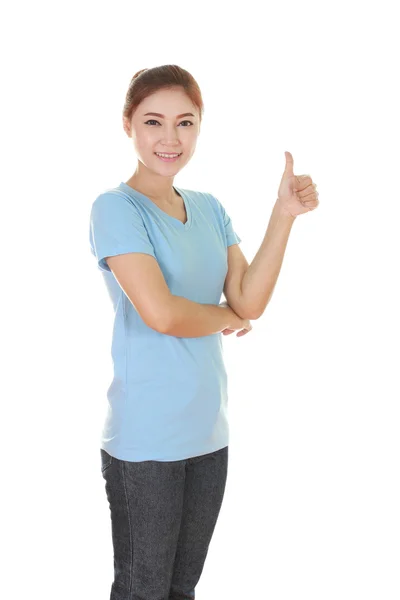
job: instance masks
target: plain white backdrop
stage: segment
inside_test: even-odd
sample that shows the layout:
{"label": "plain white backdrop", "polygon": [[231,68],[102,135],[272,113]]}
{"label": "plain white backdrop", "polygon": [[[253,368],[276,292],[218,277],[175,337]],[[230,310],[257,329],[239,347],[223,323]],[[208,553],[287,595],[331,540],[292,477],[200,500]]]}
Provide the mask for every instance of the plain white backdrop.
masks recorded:
{"label": "plain white backdrop", "polygon": [[24,2],[3,10],[2,184],[2,393],[1,596],[10,600],[37,597],[43,600],[108,600],[113,571],[110,517],[100,466],[99,440],[106,409],[106,392],[112,377],[111,346],[113,308],[89,245],[89,215],[92,202],[103,191],[131,177],[137,161],[131,140],[122,129],[122,107],[131,77],[141,68],[175,63],[191,72],[201,89],[206,109],[194,158],[175,179],[176,186],[213,193],[225,207],[242,242],[241,248],[250,263],[263,240],[285,164],[285,149],[294,155],[294,174],[311,174],[319,192],[320,207],[295,219],[275,291],[264,314],[244,338],[223,337],[229,386],[230,443],[228,480],[223,504],[195,600],[397,600],[400,596],[399,379],[399,158],[398,26],[394,2],[306,2],[263,3],[250,0],[244,3],[152,2]]}

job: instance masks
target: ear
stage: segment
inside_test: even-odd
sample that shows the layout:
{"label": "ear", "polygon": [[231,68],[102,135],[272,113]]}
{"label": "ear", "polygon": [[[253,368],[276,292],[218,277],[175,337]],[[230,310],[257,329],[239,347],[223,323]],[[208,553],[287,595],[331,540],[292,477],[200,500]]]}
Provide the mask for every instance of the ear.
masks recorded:
{"label": "ear", "polygon": [[123,117],[123,128],[125,132],[128,136],[129,137],[131,137],[130,125],[129,120],[125,117]]}

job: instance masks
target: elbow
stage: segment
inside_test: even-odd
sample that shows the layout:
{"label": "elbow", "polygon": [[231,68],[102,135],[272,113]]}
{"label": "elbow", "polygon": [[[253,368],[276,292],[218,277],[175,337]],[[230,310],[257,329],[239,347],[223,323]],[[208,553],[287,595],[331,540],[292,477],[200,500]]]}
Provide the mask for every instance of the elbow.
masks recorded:
{"label": "elbow", "polygon": [[241,303],[240,308],[238,306],[238,312],[234,309],[237,314],[243,319],[253,320],[257,320],[262,313],[256,306],[255,308],[245,303]]}
{"label": "elbow", "polygon": [[173,325],[171,321],[167,319],[164,319],[157,322],[157,325],[158,326],[154,327],[159,333],[167,335],[170,335],[171,330],[173,329]]}
{"label": "elbow", "polygon": [[152,328],[156,330],[158,333],[165,334],[172,334],[170,333],[173,329],[173,323],[171,319],[169,317],[160,315],[159,319],[154,322],[153,320],[153,326]]}
{"label": "elbow", "polygon": [[250,320],[256,320],[260,318],[263,314],[266,308],[266,305],[262,307],[250,308],[244,310],[243,313],[247,315],[247,316],[242,318],[246,318]]}
{"label": "elbow", "polygon": [[159,333],[166,334],[171,330],[172,324],[171,312],[166,302],[165,306],[159,306],[152,312],[147,314],[145,319],[143,316],[143,319],[147,326]]}
{"label": "elbow", "polygon": [[164,303],[164,306],[158,310],[157,314],[153,320],[154,326],[153,328],[160,333],[165,334],[169,334],[174,327],[174,314],[171,301],[169,301]]}
{"label": "elbow", "polygon": [[267,299],[262,305],[254,308],[250,308],[250,306],[245,312],[250,315],[252,315],[247,317],[250,320],[256,320],[260,318],[264,313],[269,303],[272,296],[273,290]]}
{"label": "elbow", "polygon": [[257,320],[262,313],[261,313],[259,309],[251,307],[242,301],[236,304],[232,303],[231,305],[228,304],[241,319]]}
{"label": "elbow", "polygon": [[249,320],[255,320],[259,319],[262,314],[263,310],[262,312],[258,311],[248,311],[247,314],[248,316],[244,318],[247,318]]}

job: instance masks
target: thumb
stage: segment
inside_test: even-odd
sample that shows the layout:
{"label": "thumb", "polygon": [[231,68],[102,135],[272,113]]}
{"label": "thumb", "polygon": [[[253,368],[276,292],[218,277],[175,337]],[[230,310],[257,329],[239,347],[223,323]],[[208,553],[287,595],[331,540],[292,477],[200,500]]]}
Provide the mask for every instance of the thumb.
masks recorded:
{"label": "thumb", "polygon": [[291,153],[287,151],[285,151],[286,162],[284,175],[291,177],[295,176],[294,175],[293,166],[294,166],[294,162],[293,157]]}

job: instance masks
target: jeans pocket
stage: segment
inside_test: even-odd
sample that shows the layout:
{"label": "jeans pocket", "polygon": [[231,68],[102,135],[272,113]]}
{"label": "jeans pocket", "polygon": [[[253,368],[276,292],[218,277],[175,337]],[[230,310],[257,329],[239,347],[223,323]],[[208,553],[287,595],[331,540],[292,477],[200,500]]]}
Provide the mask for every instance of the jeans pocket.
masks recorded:
{"label": "jeans pocket", "polygon": [[113,457],[107,453],[104,449],[100,448],[101,458],[101,472],[104,474],[107,469],[111,466],[113,459]]}

